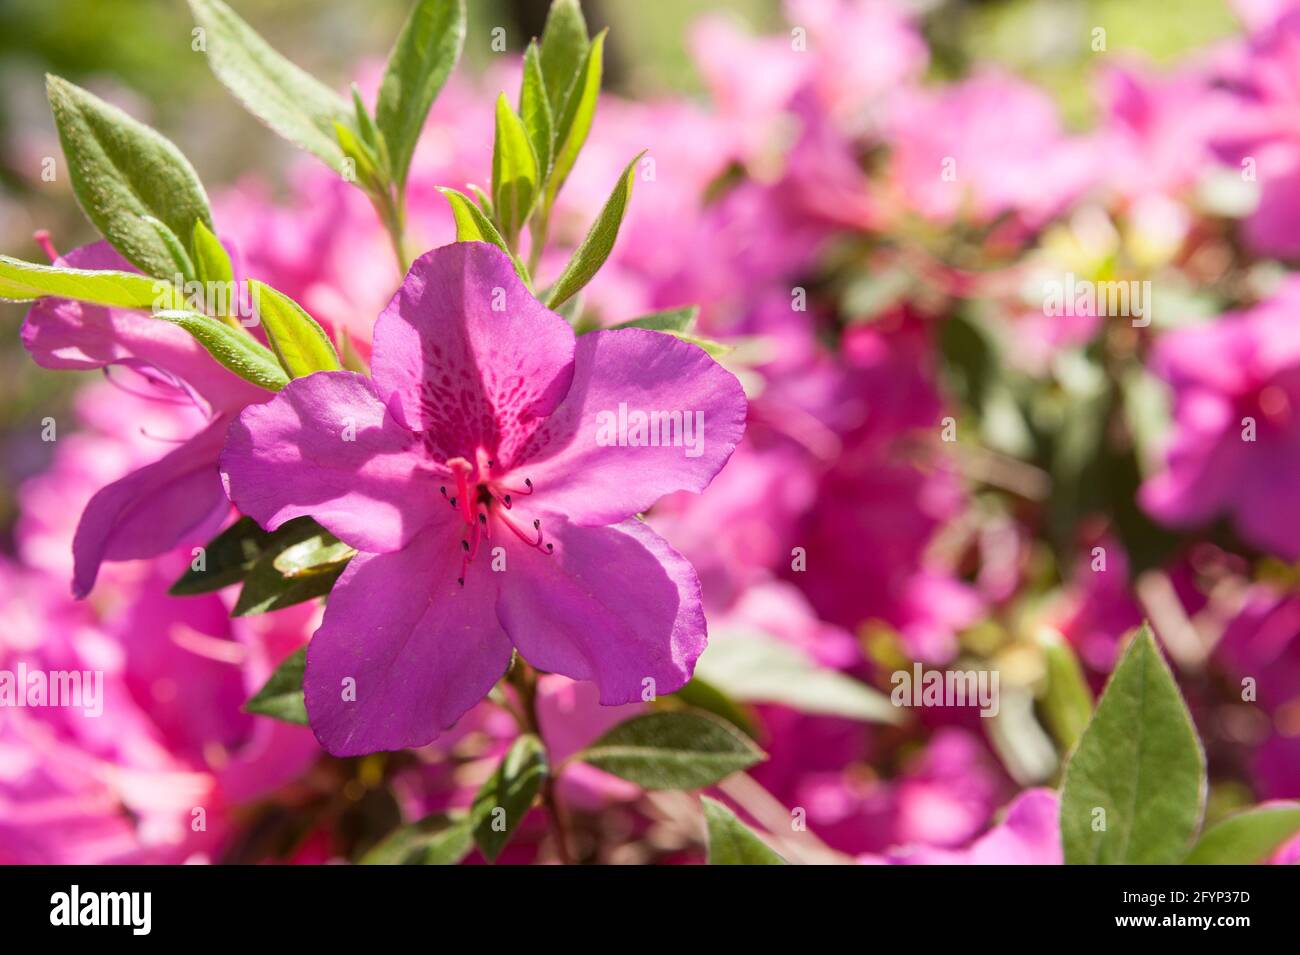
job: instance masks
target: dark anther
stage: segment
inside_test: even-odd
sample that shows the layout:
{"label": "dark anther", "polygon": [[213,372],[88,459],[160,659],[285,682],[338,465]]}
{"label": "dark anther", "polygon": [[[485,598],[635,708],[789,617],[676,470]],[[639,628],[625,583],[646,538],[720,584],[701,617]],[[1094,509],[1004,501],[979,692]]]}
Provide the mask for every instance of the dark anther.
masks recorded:
{"label": "dark anther", "polygon": [[467,553],[470,549],[470,546],[468,540],[461,540],[462,547]]}
{"label": "dark anther", "polygon": [[457,580],[459,584],[459,585],[463,587],[465,583],[465,581],[463,577],[458,577]]}

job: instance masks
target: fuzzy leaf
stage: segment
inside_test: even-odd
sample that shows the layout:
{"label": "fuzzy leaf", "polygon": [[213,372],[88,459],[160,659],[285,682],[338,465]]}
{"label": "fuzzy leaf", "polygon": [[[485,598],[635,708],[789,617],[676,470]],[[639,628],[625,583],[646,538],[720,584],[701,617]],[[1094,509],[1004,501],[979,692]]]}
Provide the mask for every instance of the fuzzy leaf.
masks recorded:
{"label": "fuzzy leaf", "polygon": [[255,30],[220,0],[188,0],[196,21],[206,32],[207,51],[212,69],[219,80],[251,113],[284,138],[316,155],[337,171],[342,172],[344,156],[335,136],[333,123],[338,122],[347,125],[352,122],[352,112],[347,100],[286,59],[267,44]]}
{"label": "fuzzy leaf", "polygon": [[168,589],[172,596],[188,596],[212,592],[242,580],[257,558],[273,539],[273,534],[262,529],[252,518],[242,517],[206,544],[204,548],[204,568],[200,570],[189,569]]}
{"label": "fuzzy leaf", "polygon": [[463,816],[453,818],[443,814],[436,814],[396,830],[365,854],[359,862],[366,865],[456,865],[474,848],[473,831],[469,819]]}
{"label": "fuzzy leaf", "polygon": [[267,716],[286,722],[304,725],[308,723],[303,686],[307,649],[303,647],[293,653],[277,667],[263,687],[243,705],[244,712]]}
{"label": "fuzzy leaf", "polygon": [[[195,171],[175,145],[154,130],[79,87],[56,76],[47,75],[47,93],[69,169],[72,185],[81,207],[97,230],[130,262],[151,276],[172,277],[178,269],[172,246],[164,236],[189,238],[197,221],[212,226],[207,198]],[[163,234],[147,219],[162,223]]]}
{"label": "fuzzy leaf", "polygon": [[457,232],[456,241],[482,241],[493,245],[510,256],[516,272],[526,285],[531,284],[526,269],[518,258],[507,246],[501,235],[479,206],[462,193],[450,188],[439,187],[439,191],[447,198],[452,210]]}
{"label": "fuzzy leaf", "polygon": [[466,12],[464,0],[417,0],[402,28],[389,59],[379,92],[376,108],[376,123],[387,145],[392,179],[401,188],[405,184],[412,156],[429,111],[459,58],[464,44],[466,29]]}
{"label": "fuzzy leaf", "polygon": [[228,283],[234,280],[233,267],[228,253],[215,234],[201,221],[195,221],[191,242],[192,255],[196,276],[202,283]]}
{"label": "fuzzy leaf", "polygon": [[787,865],[787,861],[775,852],[725,805],[708,797],[701,797],[708,833],[708,865]]}
{"label": "fuzzy leaf", "polygon": [[658,311],[612,326],[612,329],[638,328],[677,333],[689,333],[694,326],[699,313],[698,305]]}
{"label": "fuzzy leaf", "polygon": [[156,313],[156,317],[183,327],[221,364],[244,379],[270,391],[278,391],[289,381],[274,354],[241,328],[235,328],[213,317],[194,312],[169,310]]}
{"label": "fuzzy leaf", "polygon": [[1271,855],[1286,842],[1300,832],[1300,802],[1279,802],[1259,805],[1224,819],[1208,829],[1201,837],[1185,860],[1185,864],[1256,864],[1266,862]]}
{"label": "fuzzy leaf", "polygon": [[[562,109],[552,109],[555,130],[552,166],[545,189],[544,209],[549,211],[574,165],[590,131],[599,97],[602,74],[605,31],[602,31],[590,45],[580,74]],[[545,74],[545,45],[543,45],[543,71]]]}
{"label": "fuzzy leaf", "polygon": [[554,0],[549,9],[541,41],[539,63],[551,113],[559,116],[575,86],[587,57],[590,44],[587,27],[578,0]]}
{"label": "fuzzy leaf", "polygon": [[551,289],[546,302],[547,307],[553,309],[574,295],[588,283],[611,254],[631,194],[636,164],[645,153],[641,152],[628,164],[588,233]]}
{"label": "fuzzy leaf", "polygon": [[327,334],[311,316],[289,297],[260,282],[250,281],[250,286],[260,320],[270,345],[281,365],[291,378],[303,377],[317,371],[339,370],[341,366],[337,353]]}
{"label": "fuzzy leaf", "polygon": [[351,549],[344,551],[333,546],[339,542],[311,518],[296,518],[286,523],[275,532],[274,540],[267,545],[247,573],[240,594],[232,611],[231,616],[248,616],[276,610],[328,594],[354,553]]}
{"label": "fuzzy leaf", "polygon": [[526,49],[523,66],[524,72],[521,87],[518,111],[534,149],[538,164],[540,182],[545,182],[550,170],[554,145],[554,121],[543,78],[536,41],[532,41]]}
{"label": "fuzzy leaf", "polygon": [[524,734],[517,738],[492,775],[483,785],[475,796],[470,813],[475,841],[488,861],[495,861],[512,837],[517,826],[529,810],[549,772],[545,747],[536,735]]}
{"label": "fuzzy leaf", "polygon": [[1126,648],[1064,773],[1060,817],[1065,860],[1068,864],[1170,864],[1182,860],[1199,825],[1204,806],[1206,778],[1204,755],[1186,706],[1147,626],[1142,627]]}
{"label": "fuzzy leaf", "polygon": [[616,726],[574,757],[648,789],[691,789],[712,785],[733,772],[742,770],[766,758],[764,753],[734,728],[715,718],[684,710],[657,712],[632,718]]}
{"label": "fuzzy leaf", "polygon": [[32,263],[0,255],[0,301],[32,301],[45,297],[58,297],[112,307],[149,309],[171,307],[178,302],[174,284],[136,273],[110,270],[84,270]]}
{"label": "fuzzy leaf", "polygon": [[511,244],[526,221],[536,199],[540,185],[538,161],[523,122],[510,106],[503,92],[496,102],[496,118],[492,173],[493,206],[502,235],[507,244]]}

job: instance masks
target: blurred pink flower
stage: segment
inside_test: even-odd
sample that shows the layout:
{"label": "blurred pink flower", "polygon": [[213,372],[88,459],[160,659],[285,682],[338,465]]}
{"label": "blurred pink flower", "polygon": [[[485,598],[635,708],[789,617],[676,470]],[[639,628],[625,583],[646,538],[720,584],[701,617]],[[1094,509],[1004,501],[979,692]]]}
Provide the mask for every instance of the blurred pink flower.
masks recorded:
{"label": "blurred pink flower", "polygon": [[1245,312],[1225,314],[1214,322],[1169,332],[1158,341],[1152,366],[1174,390],[1174,429],[1165,458],[1165,467],[1141,487],[1140,502],[1159,520],[1178,527],[1196,527],[1220,516],[1230,516],[1243,539],[1257,548],[1289,558],[1300,557],[1300,538],[1293,532],[1300,520],[1300,487],[1293,478],[1300,470],[1300,325],[1294,318],[1300,306],[1300,280],[1290,279],[1268,299]]}

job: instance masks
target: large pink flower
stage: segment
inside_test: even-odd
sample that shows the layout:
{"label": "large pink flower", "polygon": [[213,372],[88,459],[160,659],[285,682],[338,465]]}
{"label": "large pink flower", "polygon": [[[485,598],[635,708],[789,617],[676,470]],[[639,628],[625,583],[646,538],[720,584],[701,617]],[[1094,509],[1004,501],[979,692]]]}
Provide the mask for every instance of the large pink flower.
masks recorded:
{"label": "large pink flower", "polygon": [[[724,464],[743,433],[746,405],[739,383],[698,348],[660,333],[634,329],[593,333],[576,340],[568,323],[533,299],[501,252],[485,244],[459,243],[422,255],[376,324],[371,379],[349,372],[319,373],[290,383],[273,401],[247,410],[233,427],[221,464],[232,501],[268,528],[308,513],[360,552],[340,579],[309,651],[305,690],[313,727],[326,748],[339,755],[426,744],[486,694],[508,666],[513,648],[542,670],[596,682],[605,706],[639,700],[649,680],[660,694],[683,686],[706,639],[697,577],[686,561],[635,517],[667,492],[703,489]],[[638,412],[673,414],[704,422],[697,445],[661,441],[641,446],[634,428],[610,428]]]}

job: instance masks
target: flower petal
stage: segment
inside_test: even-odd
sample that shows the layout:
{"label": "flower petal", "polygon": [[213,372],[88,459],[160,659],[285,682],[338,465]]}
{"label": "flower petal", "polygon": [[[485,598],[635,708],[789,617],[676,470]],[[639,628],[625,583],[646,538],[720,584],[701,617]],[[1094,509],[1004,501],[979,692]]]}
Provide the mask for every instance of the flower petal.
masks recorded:
{"label": "flower petal", "polygon": [[404,425],[424,433],[440,459],[461,456],[474,463],[478,447],[507,464],[536,427],[538,416],[549,414],[567,390],[572,373],[574,335],[567,322],[540,304],[520,282],[507,255],[487,244],[465,242],[436,248],[417,259],[375,325],[372,372],[379,390]]}
{"label": "flower petal", "polygon": [[376,394],[371,380],[354,372],[322,372],[291,381],[272,401],[248,407],[231,427],[220,467],[232,502],[270,530],[297,516],[310,515],[341,539],[363,551],[380,553],[402,549],[422,529],[457,519],[437,490],[445,481],[426,467],[419,438],[394,420]]}
{"label": "flower petal", "polygon": [[230,418],[222,416],[158,461],[137,470],[99,490],[88,503],[80,519],[73,541],[74,565],[73,593],[80,599],[92,590],[101,562],[155,557],[170,550],[187,536],[205,528],[215,532],[217,524],[229,510],[216,465]]}
{"label": "flower petal", "polygon": [[512,648],[494,611],[498,576],[483,569],[467,574],[465,586],[457,585],[462,552],[454,535],[426,533],[403,550],[389,554],[362,554],[354,558],[332,591],[322,625],[309,645],[304,685],[311,726],[322,745],[334,755],[343,756],[425,745],[483,698],[508,667]]}
{"label": "flower petal", "polygon": [[509,546],[498,605],[499,618],[521,654],[537,668],[598,684],[601,704],[612,705],[641,701],[646,679],[652,679],[654,694],[672,693],[688,681],[706,641],[706,624],[700,601],[700,584],[693,568],[661,538],[636,518],[608,527],[582,527],[555,518],[543,526],[556,551],[549,554],[525,546]]}
{"label": "flower petal", "polygon": [[744,432],[748,404],[738,380],[698,347],[661,332],[631,329],[588,333],[579,339],[575,354],[573,383],[562,405],[541,425],[525,450],[515,484],[528,477],[536,487],[535,507],[567,515],[578,524],[610,524],[645,510],[665,494],[680,490],[703,491],[729,458]]}
{"label": "flower petal", "polygon": [[[265,392],[219,365],[188,332],[178,326],[136,311],[97,306],[65,299],[46,298],[31,307],[22,326],[21,336],[25,347],[39,366],[54,369],[93,369],[115,364],[141,369],[155,369],[192,389],[215,411],[233,411],[265,398]],[[82,269],[138,271],[103,242],[72,250],[57,263]]]}

